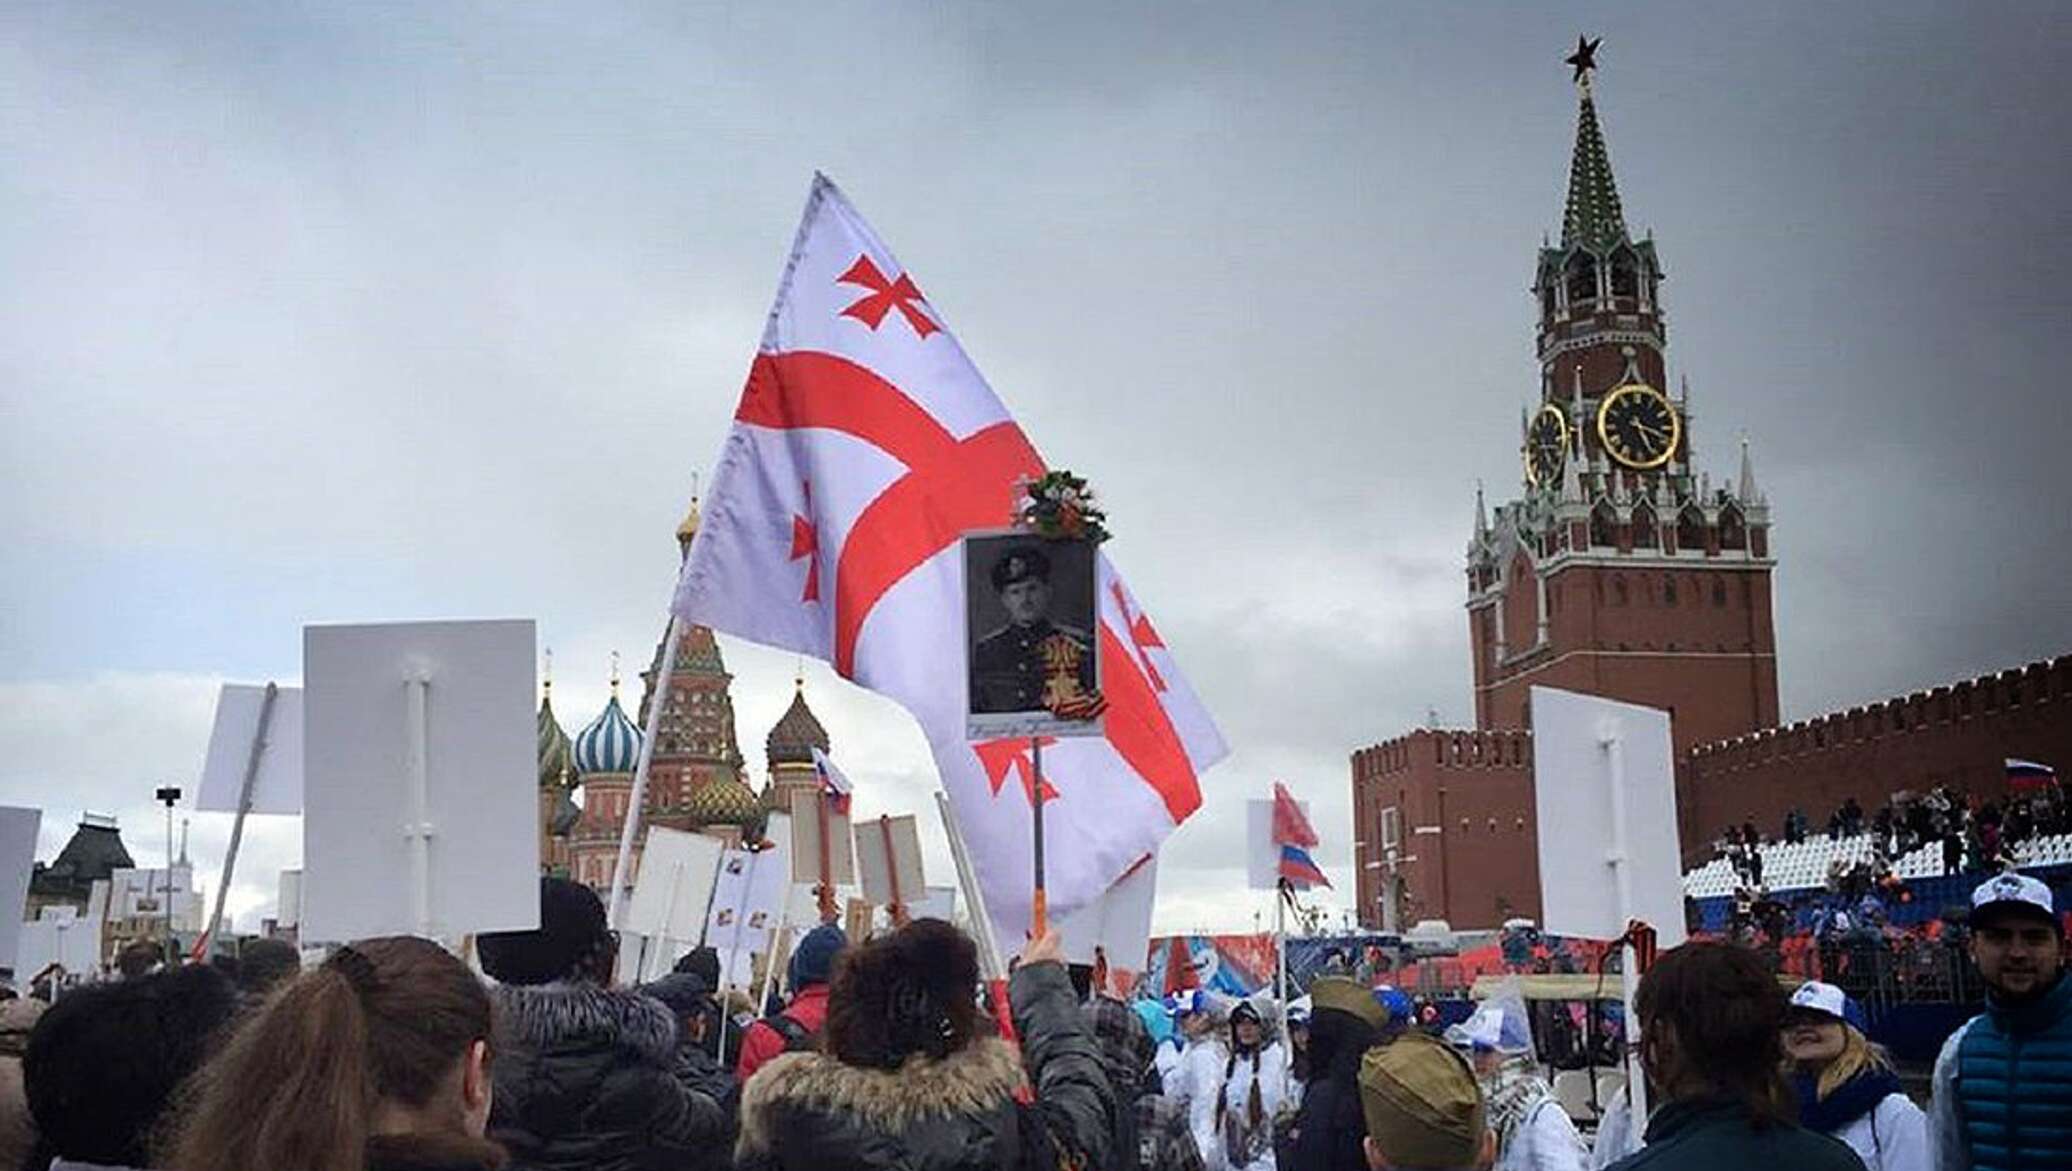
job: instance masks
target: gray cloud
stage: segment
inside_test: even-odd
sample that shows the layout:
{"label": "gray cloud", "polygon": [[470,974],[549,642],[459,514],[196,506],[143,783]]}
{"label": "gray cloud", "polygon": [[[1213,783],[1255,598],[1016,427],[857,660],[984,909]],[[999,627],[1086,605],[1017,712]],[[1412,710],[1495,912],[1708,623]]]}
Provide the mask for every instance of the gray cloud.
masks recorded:
{"label": "gray cloud", "polygon": [[[1459,565],[1477,478],[1500,500],[1516,486],[1516,410],[1535,393],[1526,281],[1540,232],[1557,227],[1574,107],[1557,59],[1577,30],[1605,33],[1600,107],[1632,225],[1654,230],[1667,267],[1672,369],[1692,377],[1701,461],[1724,477],[1745,431],[1778,515],[1778,613],[1785,714],[1798,717],[2072,647],[2072,524],[2056,505],[2072,424],[2056,401],[2072,357],[2068,14],[2054,5],[1887,5],[1872,13],[1676,6],[1579,17],[1519,8],[1394,12],[1362,6],[816,6],[37,8],[18,15],[0,52],[0,298],[0,687],[38,699],[0,722],[51,750],[0,761],[0,793],[67,820],[74,805],[111,806],[149,827],[151,781],[198,765],[212,679],[296,676],[304,621],[531,614],[560,654],[558,705],[573,728],[601,704],[608,651],[643,665],[658,632],[691,474],[718,450],[810,171],[828,169],[869,213],[1051,459],[1093,474],[1117,514],[1115,554],[1231,737],[1234,758],[1207,779],[1212,806],[1172,842],[1169,919],[1213,926],[1242,799],[1285,777],[1330,821],[1347,807],[1346,753],[1425,720],[1471,718]],[[923,800],[926,753],[904,714],[813,671],[809,687],[847,759],[895,805]],[[790,695],[790,657],[728,644],[749,755]],[[1347,844],[1328,833],[1324,860],[1346,878]]]}

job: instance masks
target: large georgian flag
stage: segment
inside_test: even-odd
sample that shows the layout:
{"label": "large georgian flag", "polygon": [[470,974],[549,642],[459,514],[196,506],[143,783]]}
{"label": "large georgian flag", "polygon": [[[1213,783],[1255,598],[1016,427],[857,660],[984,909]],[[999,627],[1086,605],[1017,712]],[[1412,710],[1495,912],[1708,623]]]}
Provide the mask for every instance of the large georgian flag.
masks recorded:
{"label": "large georgian flag", "polygon": [[[967,530],[1003,528],[1011,519],[1018,478],[1042,473],[1042,460],[909,275],[831,181],[817,175],[677,590],[673,610],[687,621],[829,661],[841,675],[901,702],[920,722],[964,832],[1004,954],[1018,950],[1032,913],[1031,764],[1027,739],[971,743],[965,737],[964,601],[959,539]],[[1223,739],[1111,562],[1099,558],[1101,680],[1109,702],[1104,735],[1044,742],[1047,892],[1053,916],[1061,917],[1098,896],[1201,804],[1198,774],[1227,753]]]}

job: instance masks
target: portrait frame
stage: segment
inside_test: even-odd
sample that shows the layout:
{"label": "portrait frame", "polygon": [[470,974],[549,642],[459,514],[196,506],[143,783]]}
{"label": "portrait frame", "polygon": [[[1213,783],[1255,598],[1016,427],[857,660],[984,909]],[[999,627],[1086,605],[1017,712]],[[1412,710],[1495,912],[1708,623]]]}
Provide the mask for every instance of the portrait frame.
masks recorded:
{"label": "portrait frame", "polygon": [[1084,659],[1075,679],[1081,691],[1099,693],[1101,685],[1098,634],[1098,548],[1090,541],[1049,539],[1020,528],[968,532],[961,540],[965,705],[968,738],[975,742],[1024,737],[1080,737],[1105,735],[1103,719],[1062,719],[1043,704],[1041,670],[1027,661],[1032,652],[1009,644],[1014,624],[995,582],[995,569],[1017,555],[1035,563],[1016,570],[1001,569],[1002,575],[1043,578],[1049,589],[1043,617],[1056,631],[1083,645]]}

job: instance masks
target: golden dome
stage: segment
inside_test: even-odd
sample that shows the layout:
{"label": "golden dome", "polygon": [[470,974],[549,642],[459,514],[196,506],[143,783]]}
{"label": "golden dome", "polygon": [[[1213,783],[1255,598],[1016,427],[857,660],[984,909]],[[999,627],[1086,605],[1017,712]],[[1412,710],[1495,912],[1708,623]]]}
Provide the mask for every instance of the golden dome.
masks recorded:
{"label": "golden dome", "polygon": [[693,824],[700,827],[719,826],[734,826],[746,830],[762,825],[765,814],[762,802],[750,787],[737,778],[724,776],[705,785],[692,794],[685,806],[686,812]]}

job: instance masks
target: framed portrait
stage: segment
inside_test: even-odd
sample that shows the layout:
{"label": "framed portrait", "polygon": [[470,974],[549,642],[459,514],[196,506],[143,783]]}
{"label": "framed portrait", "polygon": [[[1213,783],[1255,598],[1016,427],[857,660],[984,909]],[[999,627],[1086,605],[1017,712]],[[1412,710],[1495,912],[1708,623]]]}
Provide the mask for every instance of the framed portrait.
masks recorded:
{"label": "framed portrait", "polygon": [[974,741],[1016,737],[1101,735],[1101,719],[1064,719],[1053,713],[1054,701],[1099,694],[1095,547],[1091,542],[1048,540],[1020,530],[968,534],[963,541],[967,702],[967,735]]}

